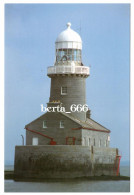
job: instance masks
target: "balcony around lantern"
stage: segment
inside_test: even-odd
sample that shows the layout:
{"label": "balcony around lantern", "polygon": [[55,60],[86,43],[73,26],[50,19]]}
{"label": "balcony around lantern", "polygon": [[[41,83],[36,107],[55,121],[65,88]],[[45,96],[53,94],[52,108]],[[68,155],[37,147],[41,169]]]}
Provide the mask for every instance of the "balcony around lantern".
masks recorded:
{"label": "balcony around lantern", "polygon": [[52,66],[48,67],[47,73],[48,77],[49,75],[58,74],[76,74],[80,75],[89,76],[90,72],[90,71],[89,67],[85,66],[74,66],[62,65],[58,66],[58,65],[56,66]]}

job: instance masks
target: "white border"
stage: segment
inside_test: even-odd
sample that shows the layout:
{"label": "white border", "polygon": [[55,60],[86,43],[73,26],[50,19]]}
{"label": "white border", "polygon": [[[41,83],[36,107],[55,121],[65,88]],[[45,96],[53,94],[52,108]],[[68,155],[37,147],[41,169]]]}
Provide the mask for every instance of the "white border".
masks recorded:
{"label": "white border", "polygon": [[25,3],[23,4],[28,3],[38,3],[36,4],[41,3],[77,3],[75,4],[79,3],[83,3],[81,4],[86,3],[101,3],[99,4],[104,3],[108,3],[106,4],[113,3],[117,4],[120,3],[132,3],[132,1],[130,0],[110,0],[112,1],[108,0],[102,0],[104,1],[98,0],[82,0],[84,1],[80,0],[3,0],[3,3]]}
{"label": "white border", "polygon": [[[36,4],[43,3],[92,3],[100,3],[98,4],[107,3],[107,4],[114,3],[116,4],[121,3],[126,3],[131,4],[131,11],[130,15],[131,19],[131,42],[130,53],[131,51],[130,60],[130,87],[130,103],[131,107],[130,114],[131,114],[130,119],[130,142],[131,146],[130,151],[131,158],[130,156],[131,168],[131,179],[130,192],[132,193],[122,193],[125,194],[129,194],[134,193],[134,184],[133,186],[134,180],[134,158],[133,154],[134,142],[134,116],[133,112],[134,106],[134,85],[133,87],[134,79],[134,69],[133,65],[134,59],[134,26],[133,22],[134,14],[134,2],[131,0],[114,0],[110,1],[106,0],[100,1],[102,0],[63,0],[58,0],[60,1],[54,0],[48,0],[50,1],[41,0],[0,0],[0,13],[1,25],[2,27],[0,31],[0,39],[1,55],[0,57],[1,61],[0,72],[0,88],[2,92],[1,96],[0,97],[0,124],[0,134],[1,132],[0,141],[1,145],[0,166],[0,193],[4,195],[4,179],[3,181],[4,175],[4,171],[3,173],[4,167],[4,149],[3,151],[4,145],[4,4],[7,3],[25,3],[23,4],[31,3],[29,4],[38,3]],[[51,193],[44,193],[47,194],[53,194]],[[98,194],[96,193],[89,193],[92,194]],[[40,194],[38,193],[33,193],[36,194]],[[103,193],[98,193],[101,194],[105,194]],[[120,194],[118,193],[113,193],[116,194]],[[14,194],[18,194],[20,193],[16,193]],[[30,193],[25,193],[28,194]],[[104,193],[107,194],[109,193]]]}
{"label": "white border", "polygon": [[3,172],[4,168],[4,3],[2,2],[0,2],[0,16],[1,22],[0,39],[0,48],[1,46],[0,53],[0,93],[1,91],[0,96],[0,176],[1,174],[0,181],[0,192],[3,192],[4,188],[4,170]]}

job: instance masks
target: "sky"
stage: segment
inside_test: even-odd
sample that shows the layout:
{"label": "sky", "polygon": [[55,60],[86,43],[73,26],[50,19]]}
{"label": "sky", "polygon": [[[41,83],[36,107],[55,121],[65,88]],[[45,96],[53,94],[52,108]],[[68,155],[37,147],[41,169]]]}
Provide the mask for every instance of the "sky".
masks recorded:
{"label": "sky", "polygon": [[91,66],[91,73],[86,82],[86,97],[87,103],[91,111],[91,118],[95,120],[107,128],[111,130],[111,136],[110,147],[114,147],[118,148],[122,157],[122,161],[129,161],[129,150],[130,110],[129,106],[130,86],[130,32],[130,4],[5,4],[5,164],[14,164],[14,159],[15,145],[22,145],[22,134],[25,138],[25,125],[42,115],[40,104],[45,104],[49,102],[50,88],[50,78],[47,77],[47,66],[54,66],[55,54],[55,41],[59,33],[66,29],[66,23],[71,21],[71,28],[80,34],[83,43],[82,54],[82,60],[85,66]]}

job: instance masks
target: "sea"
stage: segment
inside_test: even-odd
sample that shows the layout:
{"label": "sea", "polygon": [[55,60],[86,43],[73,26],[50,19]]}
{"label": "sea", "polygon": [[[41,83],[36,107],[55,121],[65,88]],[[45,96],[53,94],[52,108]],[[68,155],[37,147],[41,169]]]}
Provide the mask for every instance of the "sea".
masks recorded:
{"label": "sea", "polygon": [[[64,180],[60,179],[62,180],[53,180],[37,182],[26,182],[10,180],[5,180],[4,185],[4,191],[7,192],[130,192],[130,181],[121,180],[119,181],[91,181],[84,179],[72,179]],[[120,175],[125,176],[130,176],[130,167],[128,166],[121,166],[120,169]],[[13,170],[13,166],[5,166],[5,170]]]}

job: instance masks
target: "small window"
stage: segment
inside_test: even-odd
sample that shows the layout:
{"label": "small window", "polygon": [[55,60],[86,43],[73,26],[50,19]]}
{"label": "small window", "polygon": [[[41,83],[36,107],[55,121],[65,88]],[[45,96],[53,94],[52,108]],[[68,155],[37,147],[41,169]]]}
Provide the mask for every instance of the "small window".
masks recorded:
{"label": "small window", "polygon": [[43,128],[47,128],[47,121],[43,121]]}
{"label": "small window", "polygon": [[88,146],[90,146],[91,140],[89,137],[88,142]]}
{"label": "small window", "polygon": [[106,139],[105,141],[105,147],[109,146],[108,145],[108,143]]}
{"label": "small window", "polygon": [[32,140],[32,145],[38,145],[38,138],[37,137],[33,137]]}
{"label": "small window", "polygon": [[64,128],[64,121],[60,121],[60,128]]}
{"label": "small window", "polygon": [[67,93],[67,87],[61,87],[61,95],[66,95]]}
{"label": "small window", "polygon": [[94,139],[94,147],[95,145],[95,137]]}
{"label": "small window", "polygon": [[99,141],[99,147],[101,147],[101,138]]}

